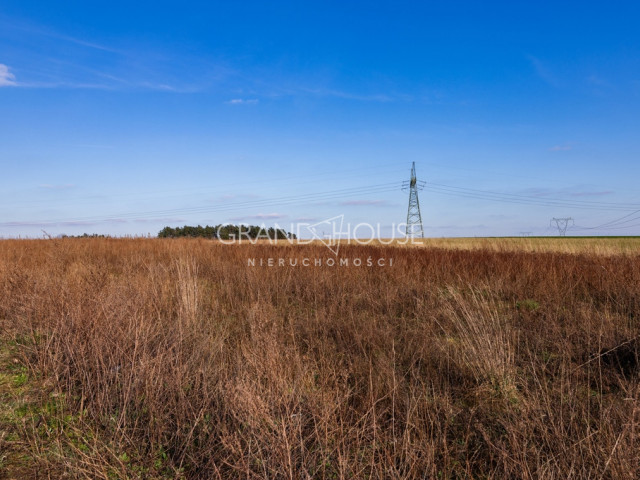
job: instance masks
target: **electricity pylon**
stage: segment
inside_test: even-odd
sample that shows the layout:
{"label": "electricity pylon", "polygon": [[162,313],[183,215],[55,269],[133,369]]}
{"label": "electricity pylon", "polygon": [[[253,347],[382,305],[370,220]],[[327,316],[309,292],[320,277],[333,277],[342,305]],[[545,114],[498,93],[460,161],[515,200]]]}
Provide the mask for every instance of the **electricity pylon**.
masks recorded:
{"label": "electricity pylon", "polygon": [[424,234],[418,198],[418,191],[423,189],[426,183],[423,181],[417,181],[415,169],[415,161],[412,165],[410,181],[403,182],[402,191],[409,191],[409,199],[406,226],[406,236],[412,238],[418,236],[424,239]]}
{"label": "electricity pylon", "polygon": [[551,227],[554,222],[559,232],[559,236],[565,236],[568,226],[574,225],[574,221],[571,217],[561,218],[557,218],[553,217],[550,222]]}

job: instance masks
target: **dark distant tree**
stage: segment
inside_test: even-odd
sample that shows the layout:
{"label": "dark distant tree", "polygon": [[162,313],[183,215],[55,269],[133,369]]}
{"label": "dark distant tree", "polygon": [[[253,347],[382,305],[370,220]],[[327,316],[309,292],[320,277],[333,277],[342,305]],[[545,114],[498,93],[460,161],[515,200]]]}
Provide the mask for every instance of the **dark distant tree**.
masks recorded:
{"label": "dark distant tree", "polygon": [[195,226],[171,227],[167,226],[158,232],[157,238],[178,238],[183,237],[231,240],[232,238],[245,240],[252,239],[263,239],[267,240],[286,239],[295,239],[296,235],[281,229],[276,229],[272,227],[266,229],[259,226],[248,225],[225,225],[220,224],[213,226],[204,226],[199,225]]}

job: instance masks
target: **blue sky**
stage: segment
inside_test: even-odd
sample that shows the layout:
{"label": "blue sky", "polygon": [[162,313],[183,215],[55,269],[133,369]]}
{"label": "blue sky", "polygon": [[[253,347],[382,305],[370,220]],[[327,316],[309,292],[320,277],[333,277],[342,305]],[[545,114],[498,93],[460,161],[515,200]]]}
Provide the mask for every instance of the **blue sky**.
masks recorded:
{"label": "blue sky", "polygon": [[631,2],[529,2],[250,2],[39,2],[4,0],[0,8],[0,237],[93,233],[154,235],[165,225],[236,223],[312,223],[344,213],[346,223],[380,223],[383,231],[405,220],[408,196],[398,188],[415,160],[419,178],[428,182],[420,197],[425,234],[434,237],[536,234],[552,234],[551,217],[573,217],[575,234],[640,234],[639,156],[640,66],[640,6]]}

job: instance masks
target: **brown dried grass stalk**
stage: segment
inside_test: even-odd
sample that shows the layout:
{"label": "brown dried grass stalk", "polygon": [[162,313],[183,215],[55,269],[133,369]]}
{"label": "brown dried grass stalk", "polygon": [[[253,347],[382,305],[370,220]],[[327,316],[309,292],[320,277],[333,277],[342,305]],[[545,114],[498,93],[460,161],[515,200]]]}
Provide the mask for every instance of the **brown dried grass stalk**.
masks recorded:
{"label": "brown dried grass stalk", "polygon": [[226,246],[203,240],[67,239],[57,241],[0,241],[0,319],[3,339],[14,339],[32,375],[42,379],[42,408],[26,417],[23,439],[40,468],[82,478],[638,478],[639,434],[637,344],[628,342],[630,356],[598,355],[636,336],[640,330],[640,262],[632,255],[571,254],[485,249],[410,248],[341,246],[340,255],[351,258],[394,258],[392,267],[247,267],[247,258],[329,258],[333,253],[319,244],[305,247],[258,245]]}

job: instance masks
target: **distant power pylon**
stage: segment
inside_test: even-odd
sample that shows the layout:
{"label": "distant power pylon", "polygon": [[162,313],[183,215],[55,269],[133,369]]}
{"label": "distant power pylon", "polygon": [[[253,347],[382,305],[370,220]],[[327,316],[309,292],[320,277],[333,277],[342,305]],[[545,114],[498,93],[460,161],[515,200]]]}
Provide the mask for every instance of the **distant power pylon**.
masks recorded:
{"label": "distant power pylon", "polygon": [[561,218],[557,218],[553,217],[550,222],[550,226],[553,226],[554,222],[558,230],[560,236],[565,236],[568,227],[574,225],[574,221],[571,217]]}
{"label": "distant power pylon", "polygon": [[423,189],[426,183],[423,181],[417,181],[415,169],[415,163],[413,161],[410,180],[403,182],[403,191],[409,191],[409,199],[406,226],[406,237],[417,237],[424,238],[424,234],[418,197],[418,191]]}
{"label": "distant power pylon", "polygon": [[521,236],[526,237],[531,236],[532,232],[528,231],[523,231],[525,232],[520,232]]}

